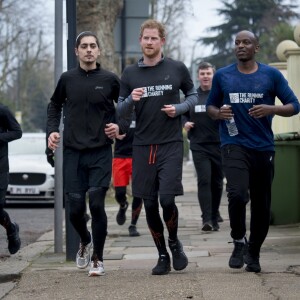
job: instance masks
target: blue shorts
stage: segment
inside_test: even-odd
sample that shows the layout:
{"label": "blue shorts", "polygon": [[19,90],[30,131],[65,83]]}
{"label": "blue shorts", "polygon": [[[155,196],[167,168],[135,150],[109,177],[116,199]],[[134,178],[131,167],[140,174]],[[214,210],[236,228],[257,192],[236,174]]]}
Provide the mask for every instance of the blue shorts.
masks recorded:
{"label": "blue shorts", "polygon": [[133,164],[132,187],[133,196],[145,199],[156,199],[159,193],[161,195],[183,195],[182,176],[183,152],[183,142],[171,142],[173,143],[161,144],[159,145],[133,146]]}

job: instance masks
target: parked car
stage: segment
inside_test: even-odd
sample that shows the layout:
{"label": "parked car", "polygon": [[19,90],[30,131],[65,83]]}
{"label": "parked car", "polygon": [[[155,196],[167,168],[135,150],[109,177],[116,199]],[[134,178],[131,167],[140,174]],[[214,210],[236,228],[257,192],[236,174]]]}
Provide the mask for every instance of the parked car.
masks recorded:
{"label": "parked car", "polygon": [[22,138],[9,143],[9,183],[6,195],[6,204],[47,204],[54,203],[54,168],[50,166],[45,155],[46,139],[45,133],[23,133]]}

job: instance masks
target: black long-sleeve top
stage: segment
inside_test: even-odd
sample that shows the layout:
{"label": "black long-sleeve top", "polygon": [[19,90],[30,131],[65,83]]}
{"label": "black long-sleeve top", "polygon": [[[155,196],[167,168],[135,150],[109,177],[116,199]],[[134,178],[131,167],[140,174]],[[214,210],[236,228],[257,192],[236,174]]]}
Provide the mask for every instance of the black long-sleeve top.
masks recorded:
{"label": "black long-sleeve top", "polygon": [[0,105],[0,173],[4,173],[9,171],[8,150],[8,142],[18,139],[22,137],[22,132],[21,127],[9,109],[5,106],[1,104]]}
{"label": "black long-sleeve top", "polygon": [[[156,66],[150,66],[144,65],[142,59],[136,64],[126,67],[122,75],[120,95],[118,102],[118,112],[121,118],[127,119],[131,119],[132,112],[135,110],[136,116],[136,128],[133,143],[133,145],[141,145],[162,144],[172,142],[183,141],[181,123],[181,115],[193,107],[197,101],[197,93],[187,68],[182,62],[176,61],[166,57],[162,57],[161,61]],[[132,90],[140,87],[145,87],[145,93],[143,97],[140,101],[133,101],[131,94]],[[171,104],[175,106],[177,115],[173,118],[169,117],[166,113],[160,110],[167,104]],[[185,99],[181,104],[180,100],[180,90],[184,93]]]}
{"label": "black long-sleeve top", "polygon": [[[98,63],[95,70],[86,71],[79,66],[63,73],[60,78],[57,85],[48,108],[47,134],[54,132],[59,132],[59,127],[61,115],[62,107],[64,108],[64,116],[63,120],[64,126],[64,146],[79,150],[100,147],[106,144],[111,144],[113,141],[106,136],[104,130],[106,123],[115,122],[115,107],[114,102],[117,102],[120,88],[120,83],[118,77],[114,74],[101,68]],[[118,123],[121,133],[126,130],[126,126]]]}

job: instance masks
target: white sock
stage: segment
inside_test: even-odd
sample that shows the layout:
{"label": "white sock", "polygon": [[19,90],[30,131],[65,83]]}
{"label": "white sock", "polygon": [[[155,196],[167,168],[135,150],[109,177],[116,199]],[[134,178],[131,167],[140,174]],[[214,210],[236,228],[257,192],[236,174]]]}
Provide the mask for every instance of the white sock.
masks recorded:
{"label": "white sock", "polygon": [[241,238],[243,239],[234,240],[235,242],[244,243],[245,245],[245,238]]}

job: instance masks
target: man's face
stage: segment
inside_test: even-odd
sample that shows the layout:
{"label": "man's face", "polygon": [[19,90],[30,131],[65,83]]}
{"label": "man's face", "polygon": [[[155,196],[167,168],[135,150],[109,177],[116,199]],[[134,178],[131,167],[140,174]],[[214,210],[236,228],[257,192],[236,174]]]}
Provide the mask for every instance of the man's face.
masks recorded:
{"label": "man's face", "polygon": [[210,68],[200,69],[199,68],[198,74],[198,78],[200,85],[201,86],[202,90],[209,90],[211,89],[213,76],[214,75],[213,68],[209,67]]}
{"label": "man's face", "polygon": [[100,54],[100,50],[96,42],[96,41],[95,37],[91,36],[86,36],[81,39],[80,44],[75,50],[76,55],[77,55],[80,62],[86,64],[92,64],[96,62],[97,58]]}
{"label": "man's face", "polygon": [[162,38],[159,36],[158,29],[153,29],[148,28],[144,29],[143,34],[140,38],[140,44],[142,51],[144,55],[145,56],[151,59],[156,57],[161,54],[162,50],[162,48],[165,42],[165,38]]}
{"label": "man's face", "polygon": [[254,36],[251,32],[245,31],[241,31],[243,32],[238,33],[235,40],[235,53],[238,60],[244,62],[254,59],[255,55],[258,51],[259,50],[259,46]]}

